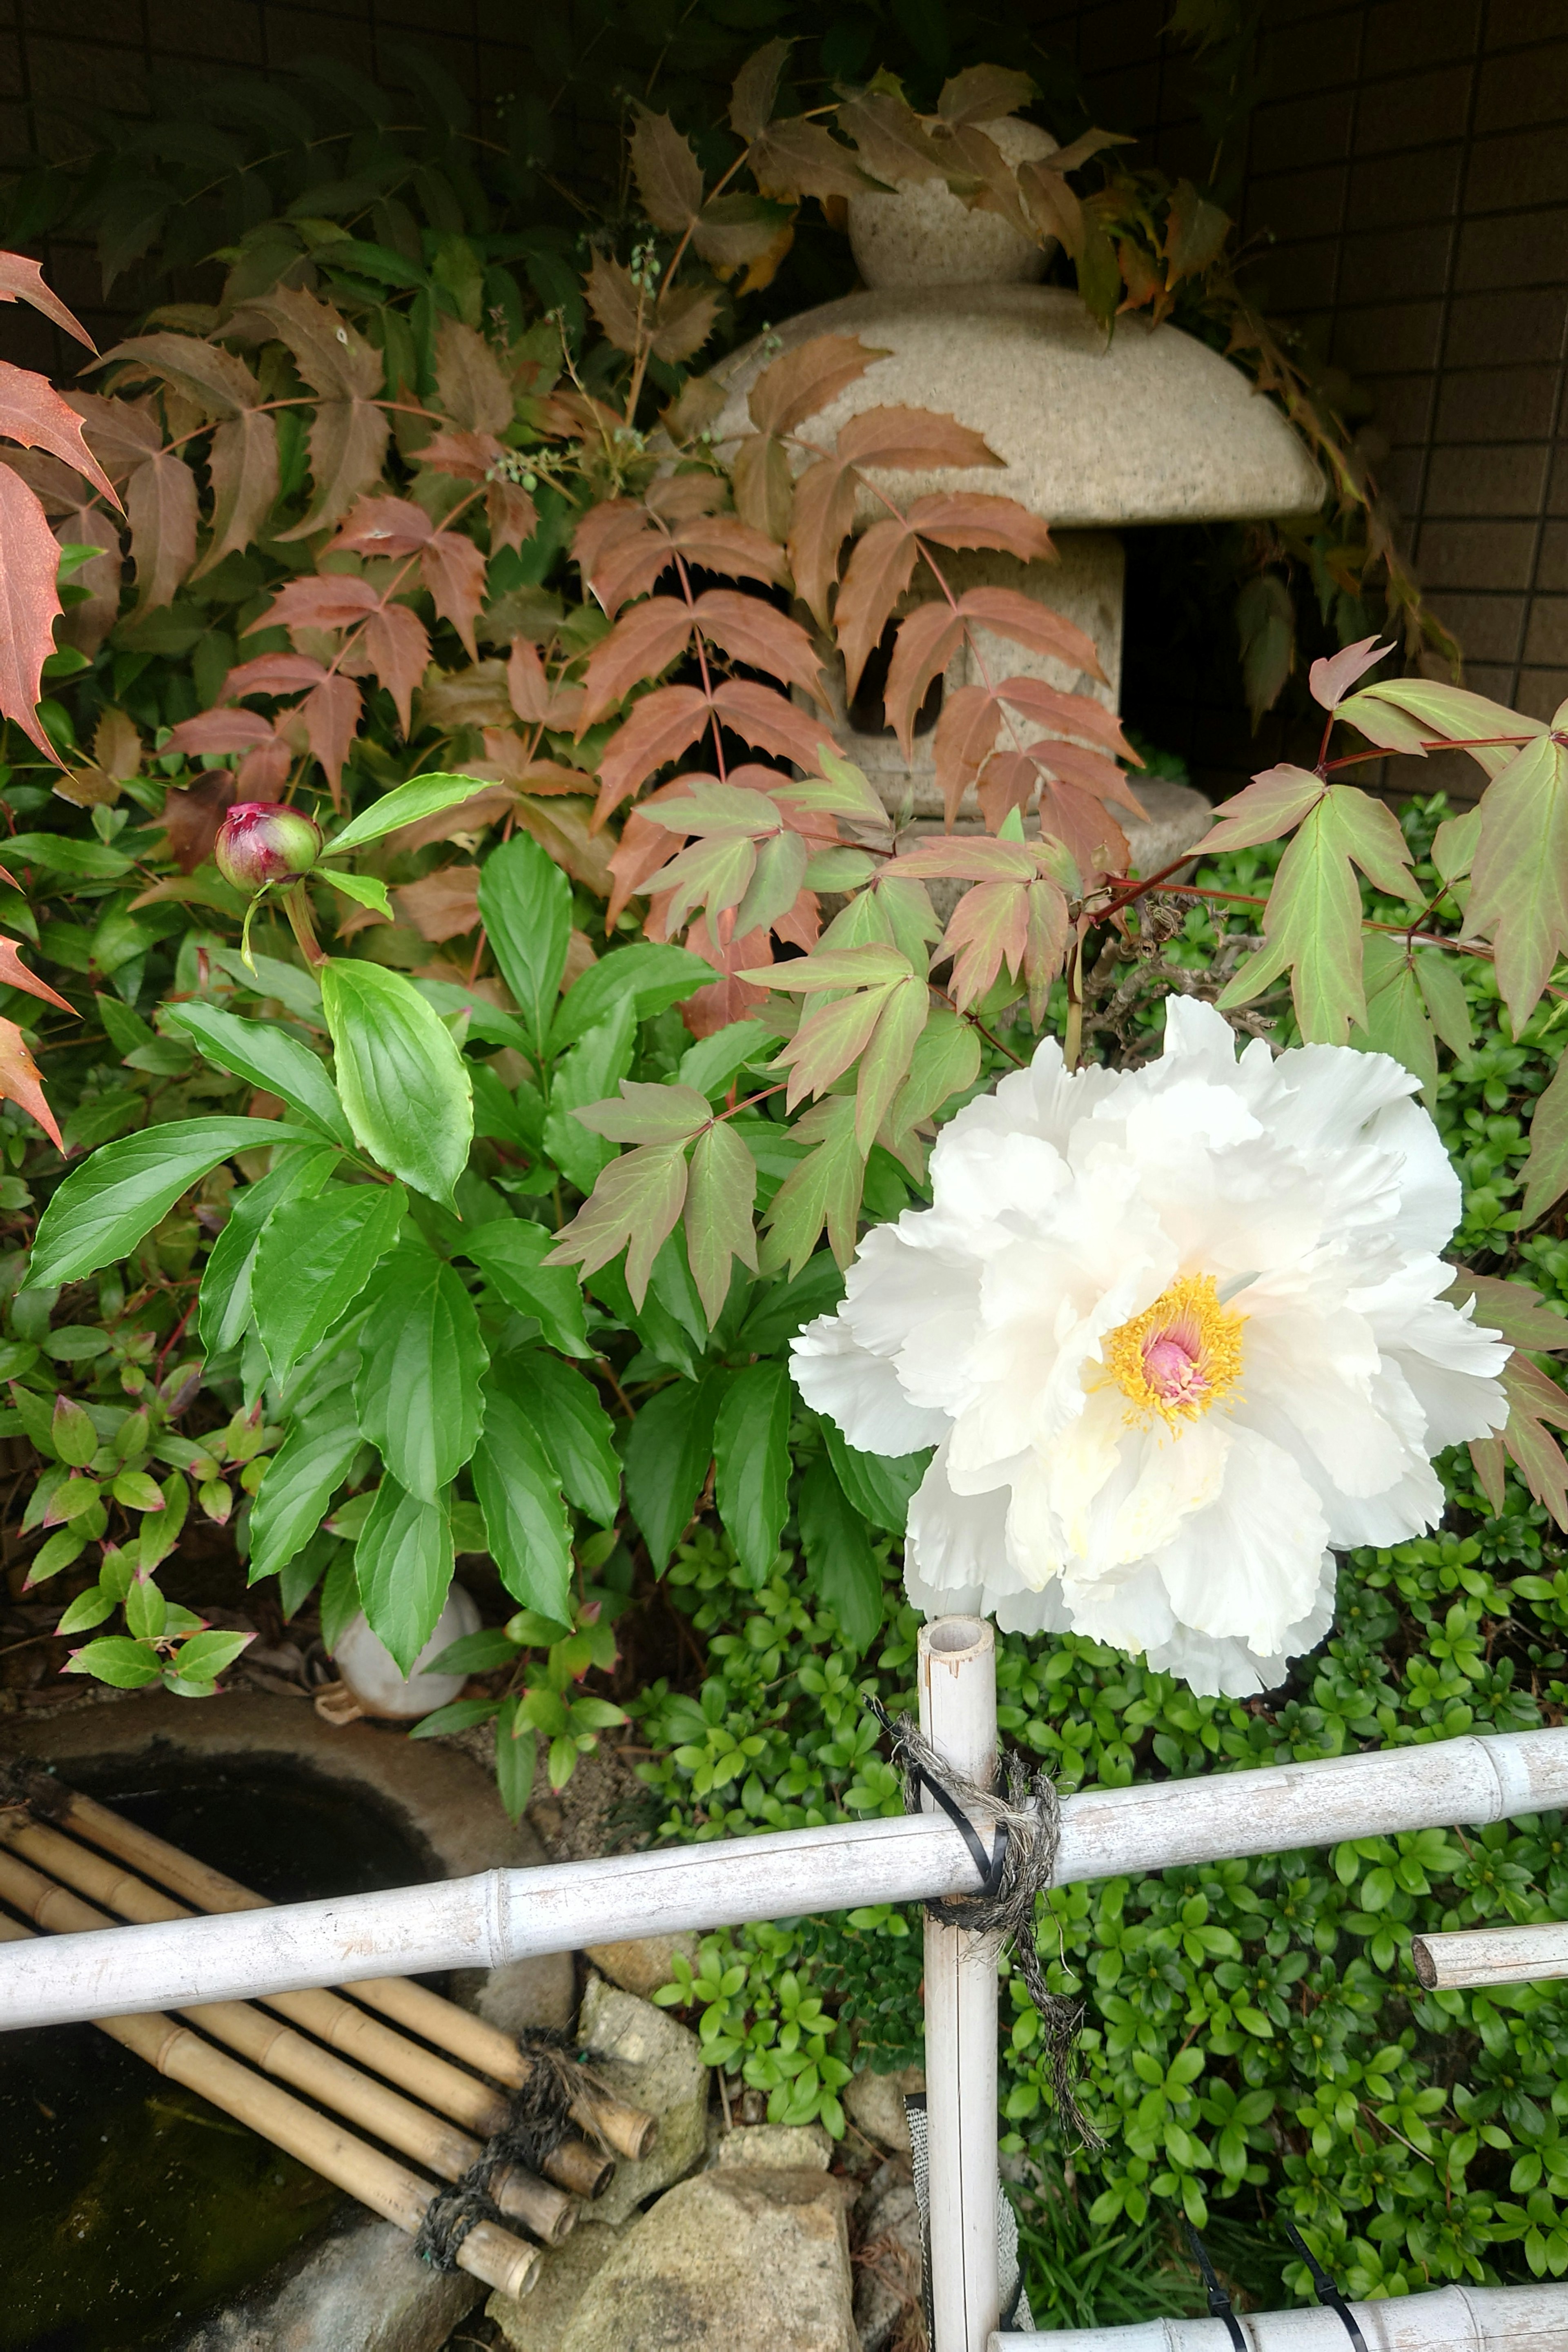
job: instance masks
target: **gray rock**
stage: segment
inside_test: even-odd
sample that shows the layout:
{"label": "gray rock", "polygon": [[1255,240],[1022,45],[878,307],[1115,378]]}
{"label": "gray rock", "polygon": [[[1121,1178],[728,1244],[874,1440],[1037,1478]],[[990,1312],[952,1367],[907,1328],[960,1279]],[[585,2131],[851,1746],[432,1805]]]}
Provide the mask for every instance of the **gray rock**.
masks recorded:
{"label": "gray rock", "polygon": [[506,2343],[519,2352],[559,2352],[564,2333],[590,2282],[637,2223],[619,2230],[582,2221],[561,2245],[544,2251],[535,2274],[535,2284],[525,2299],[518,2300],[495,2292],[486,2306],[486,2315],[497,2324]]}
{"label": "gray rock", "polygon": [[682,2182],[659,2201],[593,2279],[562,2341],[559,2352],[858,2352],[843,2201],[835,2182],[814,2174],[735,2168]]}
{"label": "gray rock", "polygon": [[884,2163],[863,2193],[856,2212],[857,2242],[855,2255],[854,2315],[863,2352],[886,2352],[900,2336],[911,2333],[921,2311],[922,2248],[920,2219],[914,2188],[905,2165]]}
{"label": "gray rock", "polygon": [[1144,781],[1134,772],[1128,781],[1147,813],[1145,823],[1127,816],[1123,824],[1129,844],[1131,871],[1146,876],[1159,871],[1200,842],[1212,826],[1214,812],[1204,795],[1194,788],[1171,780],[1155,778]]}
{"label": "gray rock", "polygon": [[897,2154],[908,2157],[910,2146],[903,2103],[906,2096],[921,2093],[925,2087],[924,2073],[917,2066],[885,2074],[864,2072],[855,2076],[843,2094],[843,2102],[851,2122],[868,2138]]}
{"label": "gray rock", "polygon": [[619,1988],[645,1999],[674,1979],[672,1962],[678,1952],[695,1966],[698,1955],[698,1938],[694,1933],[678,1932],[585,1948],[585,1958],[605,1977]]}
{"label": "gray rock", "polygon": [[659,2119],[658,2137],[649,2156],[639,2161],[620,2160],[614,2182],[594,2207],[595,2221],[613,2225],[624,2221],[650,2196],[679,2180],[699,2162],[704,2151],[710,2079],[696,2035],[655,2006],[595,1976],[584,1999],[579,2026],[580,2041],[590,2053],[594,2068],[622,2100],[655,2114]]}
{"label": "gray rock", "polygon": [[752,2169],[826,2171],[831,2161],[832,2141],[820,2125],[795,2126],[763,2125],[740,2127],[721,2136],[710,2150],[710,2168],[727,2169],[738,2167]]}
{"label": "gray rock", "polygon": [[484,2292],[480,2282],[461,2272],[439,2273],[415,2256],[409,2238],[394,2225],[362,2217],[316,2248],[274,2297],[244,2303],[215,2315],[181,2343],[178,2352],[436,2352]]}

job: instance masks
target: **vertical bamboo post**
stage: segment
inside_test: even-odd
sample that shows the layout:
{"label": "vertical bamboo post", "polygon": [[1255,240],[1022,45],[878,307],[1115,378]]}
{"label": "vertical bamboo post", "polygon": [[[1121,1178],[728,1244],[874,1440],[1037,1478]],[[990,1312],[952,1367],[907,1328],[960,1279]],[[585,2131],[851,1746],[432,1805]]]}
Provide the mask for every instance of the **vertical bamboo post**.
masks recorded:
{"label": "vertical bamboo post", "polygon": [[[984,2352],[1000,2319],[997,2242],[997,1958],[994,1941],[927,1917],[924,1946],[931,2294],[936,2352]],[[997,1738],[994,1637],[991,1624],[976,1617],[951,1616],[927,1622],[918,1639],[921,1727],[945,1765],[986,1786],[994,1779]]]}

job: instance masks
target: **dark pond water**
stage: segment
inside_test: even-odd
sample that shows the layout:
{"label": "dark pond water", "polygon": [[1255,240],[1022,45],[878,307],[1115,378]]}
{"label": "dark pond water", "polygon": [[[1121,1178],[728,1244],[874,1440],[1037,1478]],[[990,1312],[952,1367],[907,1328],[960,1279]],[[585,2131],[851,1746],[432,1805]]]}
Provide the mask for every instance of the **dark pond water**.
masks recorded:
{"label": "dark pond water", "polygon": [[[0,2035],[0,2352],[128,2352],[176,2340],[204,2310],[257,2280],[333,2211],[339,2193],[306,2168],[86,2024]],[[430,1860],[385,1816],[314,1776],[247,1763],[231,1770],[204,1765],[200,1785],[191,1786],[189,1764],[146,1768],[132,1789],[73,1766],[72,1784],[113,1804],[135,1822],[275,1900],[288,1901],[411,1883],[431,1876]]]}

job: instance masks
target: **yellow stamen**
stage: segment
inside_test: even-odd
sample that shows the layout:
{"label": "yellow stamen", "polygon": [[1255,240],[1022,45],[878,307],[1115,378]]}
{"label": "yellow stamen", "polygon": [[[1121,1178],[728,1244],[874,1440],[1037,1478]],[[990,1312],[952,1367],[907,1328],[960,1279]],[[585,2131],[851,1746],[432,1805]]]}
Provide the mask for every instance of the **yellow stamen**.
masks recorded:
{"label": "yellow stamen", "polygon": [[1106,1370],[1131,1402],[1129,1422],[1143,1421],[1157,1413],[1170,1428],[1200,1416],[1235,1386],[1242,1369],[1242,1330],[1247,1318],[1219,1301],[1215,1276],[1198,1275],[1180,1276],[1151,1307],[1108,1335],[1102,1349]]}

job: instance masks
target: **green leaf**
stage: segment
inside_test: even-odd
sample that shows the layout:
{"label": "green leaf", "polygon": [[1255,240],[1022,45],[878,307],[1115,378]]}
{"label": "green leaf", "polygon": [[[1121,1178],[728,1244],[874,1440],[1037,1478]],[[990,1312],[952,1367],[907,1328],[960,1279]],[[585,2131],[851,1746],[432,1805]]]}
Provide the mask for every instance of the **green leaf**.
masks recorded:
{"label": "green leaf", "polygon": [[473,1303],[459,1276],[422,1241],[407,1235],[381,1269],[361,1339],[362,1368],[354,1390],[363,1433],[378,1445],[395,1478],[411,1494],[432,1503],[474,1451],[484,1410],[480,1384],[489,1360]]}
{"label": "green leaf", "polygon": [[900,1087],[887,1113],[888,1132],[896,1139],[933,1117],[953,1097],[973,1086],[980,1071],[981,1042],[973,1024],[946,1010],[934,1010],[915,1044],[908,1075]]}
{"label": "green leaf", "polygon": [[849,1097],[837,1097],[817,1104],[794,1126],[794,1138],[815,1147],[783,1182],[767,1211],[768,1232],[760,1260],[763,1271],[774,1271],[786,1264],[794,1275],[810,1259],[826,1224],[833,1254],[841,1265],[847,1265],[855,1251],[858,1215],[865,1178],[865,1160],[856,1140],[856,1104]]}
{"label": "green leaf", "polygon": [[405,976],[367,961],[332,959],[321,970],[322,1005],[335,1047],[339,1090],[356,1139],[385,1168],[422,1192],[451,1207],[454,1184],[467,1166],[472,1133],[472,1092],[463,1055],[440,1018]]}
{"label": "green leaf", "polygon": [[1351,1029],[1350,1043],[1358,1049],[1381,1052],[1402,1063],[1419,1078],[1429,1103],[1435,1098],[1437,1078],[1436,1045],[1414,964],[1402,939],[1369,932],[1363,940],[1363,972],[1367,1006],[1367,1024]]}
{"label": "green leaf", "polygon": [[197,1633],[181,1645],[168,1663],[183,1681],[210,1683],[232,1663],[256,1636],[253,1633],[211,1629]]}
{"label": "green leaf", "polygon": [[889,991],[871,1041],[862,1055],[857,1087],[856,1136],[859,1150],[868,1154],[892,1102],[908,1074],[915,1048],[931,1008],[930,991],[923,978],[912,977]]}
{"label": "green leaf", "polygon": [[681,1213],[688,1184],[686,1146],[678,1144],[637,1148],[612,1160],[598,1177],[586,1202],[557,1238],[550,1263],[578,1265],[584,1277],[604,1267],[625,1248],[626,1253],[625,1279],[635,1309],[643,1307],[653,1263]]}
{"label": "green leaf", "polygon": [[864,1520],[845,1495],[828,1458],[821,1456],[810,1465],[801,1481],[797,1499],[797,1517],[805,1557],[817,1593],[834,1612],[847,1644],[863,1654],[879,1634],[884,1620],[882,1573],[867,1534]]}
{"label": "green leaf", "polygon": [[360,1612],[360,1600],[353,1552],[346,1545],[341,1546],[323,1580],[320,1611],[322,1641],[329,1655],[332,1654],[341,1637]]}
{"label": "green leaf", "polygon": [[501,1703],[492,1698],[457,1699],[421,1718],[410,1727],[407,1736],[411,1738],[439,1737],[465,1729],[495,1717]]}
{"label": "green leaf", "polygon": [[521,1603],[560,1623],[570,1622],[572,1578],[571,1528],[558,1474],[523,1407],[513,1395],[492,1381],[486,1393],[484,1426],[473,1457],[472,1478],[485,1517],[490,1550],[504,1586]]}
{"label": "green leaf", "polygon": [[124,1599],[124,1612],[128,1632],[138,1641],[155,1640],[163,1633],[167,1613],[166,1599],[157,1585],[146,1573],[141,1573],[132,1582]]}
{"label": "green leaf", "polygon": [[1528,1227],[1540,1220],[1568,1190],[1568,1060],[1560,1059],[1550,1083],[1536,1102],[1529,1129],[1530,1150],[1523,1168],[1525,1191],[1521,1221]]}
{"label": "green leaf", "polygon": [[45,1542],[30,1562],[24,1590],[27,1590],[47,1580],[74,1563],[85,1549],[89,1538],[71,1524],[60,1528]]}
{"label": "green leaf", "polygon": [[761,1584],[777,1558],[787,1513],[790,1465],[789,1433],[793,1400],[788,1369],[782,1361],[752,1364],[735,1372],[722,1398],[715,1426],[715,1497],[722,1523],[733,1541],[740,1562],[754,1584]]}
{"label": "green leaf", "polygon": [[161,1678],[162,1664],[153,1648],[123,1636],[110,1636],[93,1641],[71,1654],[64,1672],[87,1675],[118,1689],[143,1687]]}
{"label": "green leaf", "polygon": [[118,1604],[117,1596],[100,1584],[91,1587],[70,1602],[55,1628],[57,1635],[68,1635],[90,1629],[110,1616]]}
{"label": "green leaf", "polygon": [[479,1267],[487,1281],[510,1308],[537,1318],[549,1344],[566,1354],[582,1357],[593,1354],[586,1337],[583,1292],[578,1277],[567,1267],[544,1264],[556,1238],[542,1225],[520,1216],[510,1220],[497,1219],[462,1238],[461,1252]]}
{"label": "green leaf", "polygon": [[268,1465],[254,1504],[249,1525],[249,1582],[282,1570],[310,1541],[359,1449],[361,1439],[351,1384],[346,1382],[319,1398],[308,1417],[297,1418]]}
{"label": "green leaf", "polygon": [[511,841],[492,852],[481,866],[478,900],[492,954],[533,1039],[542,1047],[550,1035],[571,932],[571,887],[565,874],[529,834],[520,831]]}
{"label": "green leaf", "polygon": [[677,946],[644,941],[612,950],[586,970],[558,1001],[550,1034],[550,1050],[559,1052],[612,1013],[623,999],[631,1001],[636,1022],[647,1019],[713,982],[713,970],[705,961]]}
{"label": "green leaf", "polygon": [[738,1351],[768,1355],[781,1350],[805,1324],[820,1315],[831,1313],[844,1298],[845,1275],[830,1253],[824,1252],[810,1259],[803,1269],[787,1280],[775,1282],[760,1297],[744,1320],[735,1341]]}
{"label": "green leaf", "polygon": [[615,1427],[590,1381],[544,1349],[526,1349],[505,1357],[496,1367],[491,1387],[502,1390],[522,1409],[553,1464],[568,1499],[602,1527],[614,1526],[620,1506],[621,1465],[615,1447]]}
{"label": "green leaf", "polygon": [[1202,854],[1215,855],[1273,841],[1298,825],[1323,796],[1325,781],[1314,772],[1284,763],[1258,774],[1243,791],[1224,803],[1215,811],[1215,824],[1198,846]]}
{"label": "green leaf", "polygon": [[1458,1055],[1467,1055],[1474,1045],[1474,1029],[1461,972],[1461,958],[1448,950],[1427,948],[1415,950],[1415,964],[1417,980],[1435,1030],[1441,1040]]}
{"label": "green leaf", "polygon": [[501,1630],[487,1630],[460,1637],[429,1661],[426,1670],[433,1673],[471,1675],[514,1664],[518,1654],[517,1647]]}
{"label": "green leaf", "polygon": [[241,992],[277,999],[296,1018],[310,1026],[322,1026],[321,992],[317,980],[302,967],[256,952],[252,959],[254,970],[247,967],[237,950],[214,949],[211,959]]}
{"label": "green leaf", "polygon": [[740,1072],[747,1064],[763,1059],[782,1032],[773,1024],[755,1017],[731,1024],[693,1044],[683,1055],[676,1073],[676,1081],[710,1099],[725,1095]]}
{"label": "green leaf", "polygon": [[581,1125],[598,1137],[620,1144],[642,1145],[689,1141],[710,1125],[713,1115],[704,1096],[674,1081],[642,1082],[621,1079],[618,1096],[578,1108],[574,1114]]}
{"label": "green leaf", "polygon": [[[585,1194],[612,1155],[608,1143],[573,1114],[601,1103],[611,1095],[629,1068],[636,1042],[636,1015],[630,1000],[622,1000],[609,1016],[586,1033],[558,1064],[552,1086],[543,1137],[549,1156],[575,1186]],[[702,1118],[709,1116],[706,1102],[702,1102]]]}
{"label": "green leaf", "polygon": [[149,1129],[103,1147],[59,1185],[39,1222],[26,1279],[33,1287],[46,1287],[77,1280],[129,1254],[186,1191],[230,1156],[282,1143],[318,1141],[316,1134],[272,1121],[240,1118],[213,1118],[177,1122]]}
{"label": "green leaf", "polygon": [[537,1763],[537,1741],[535,1732],[519,1720],[520,1700],[514,1696],[504,1700],[496,1723],[496,1765],[498,1790],[505,1810],[514,1823],[521,1820],[531,1792]]}
{"label": "green leaf", "polygon": [[627,1501],[647,1544],[656,1573],[663,1571],[694,1513],[713,1454],[715,1419],[724,1376],[710,1374],[701,1381],[676,1381],[644,1402],[624,1443]]}
{"label": "green leaf", "polygon": [[24,833],[10,835],[6,842],[6,862],[10,866],[31,866],[41,870],[61,874],[75,881],[116,880],[132,872],[132,861],[122,853],[100,843],[55,834]]}
{"label": "green leaf", "polygon": [[[487,787],[480,779],[447,773],[436,773],[419,777],[394,789],[359,814],[326,845],[321,856],[331,857],[380,838],[421,818],[469,800]],[[341,887],[341,877],[332,875],[324,877]]]}
{"label": "green leaf", "polygon": [[99,1444],[98,1432],[84,1406],[62,1394],[57,1395],[51,1417],[50,1433],[52,1449],[61,1461],[74,1467],[83,1467],[91,1461]]}
{"label": "green leaf", "polygon": [[212,1248],[204,1271],[198,1300],[198,1330],[204,1350],[210,1356],[222,1354],[237,1344],[251,1323],[254,1275],[261,1234],[272,1212],[287,1202],[319,1195],[341,1160],[336,1150],[315,1145],[288,1148],[268,1176],[231,1194],[230,1215]]}
{"label": "green leaf", "polygon": [[322,866],[318,869],[323,881],[355,903],[369,908],[391,919],[392,909],[385,882],[374,877],[343,872]]}
{"label": "green leaf", "polygon": [[293,1200],[277,1207],[261,1233],[256,1254],[252,1287],[256,1323],[275,1379],[281,1386],[292,1371],[322,1340],[364,1287],[377,1265],[395,1244],[407,1208],[407,1196],[401,1185],[331,1184],[313,1198]]}
{"label": "green leaf", "polygon": [[163,1511],[143,1517],[136,1540],[136,1554],[139,1570],[149,1573],[175,1549],[188,1511],[190,1489],[184,1477],[175,1471],[162,1484],[164,1501]]}
{"label": "green leaf", "polygon": [[848,1502],[872,1525],[901,1538],[905,1532],[910,1501],[922,1480],[932,1455],[930,1447],[897,1458],[868,1454],[849,1446],[836,1423],[823,1416],[820,1424],[837,1480]]}
{"label": "green leaf", "polygon": [[1553,735],[1542,735],[1517,755],[1485,792],[1479,804],[1480,824],[1466,929],[1494,940],[1498,982],[1518,1034],[1540,997],[1568,940],[1568,748]]}
{"label": "green leaf", "polygon": [[244,1020],[205,1003],[191,1002],[168,1007],[165,1019],[189,1034],[207,1060],[276,1095],[340,1146],[352,1150],[354,1139],[332,1081],[321,1059],[281,1028],[267,1023]]}
{"label": "green leaf", "polygon": [[685,1225],[688,1262],[710,1328],[717,1322],[729,1293],[732,1264],[737,1259],[753,1274],[758,1266],[752,1218],[758,1171],[748,1150],[728,1124],[714,1123],[699,1136],[691,1153],[685,1204]]}
{"label": "green leaf", "polygon": [[442,1613],[453,1570],[453,1554],[445,1499],[431,1501],[406,1492],[391,1475],[383,1480],[353,1555],[360,1599],[368,1623],[407,1677]]}

